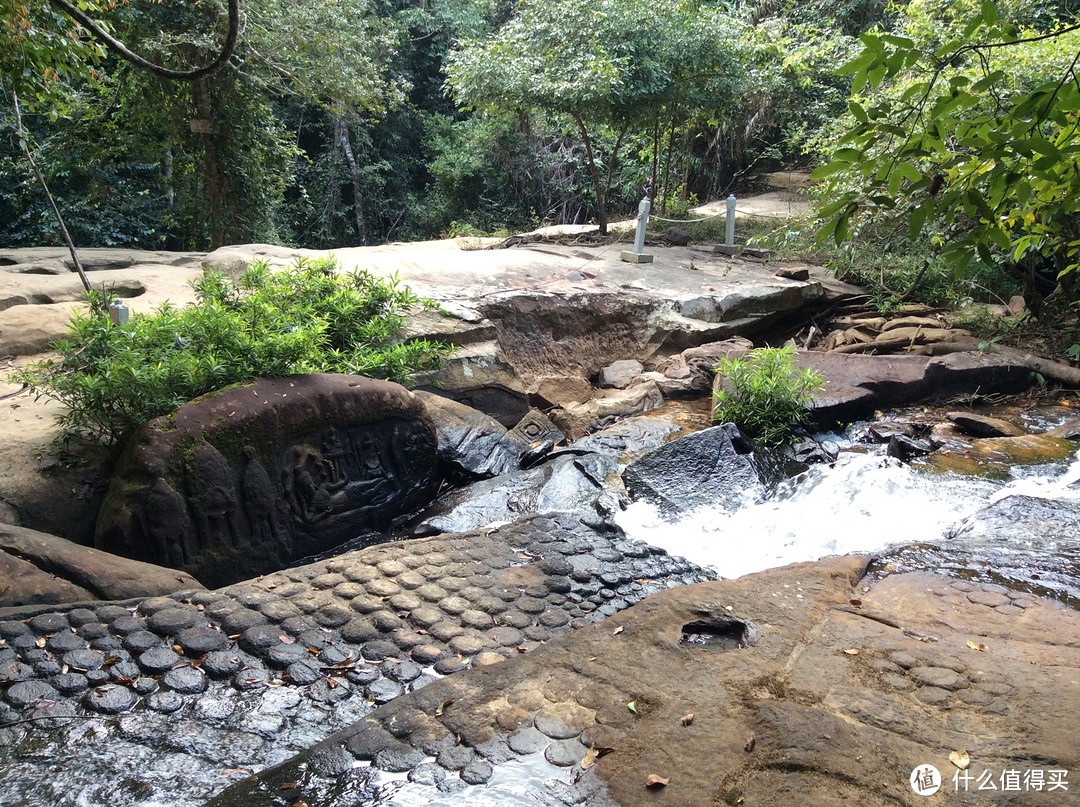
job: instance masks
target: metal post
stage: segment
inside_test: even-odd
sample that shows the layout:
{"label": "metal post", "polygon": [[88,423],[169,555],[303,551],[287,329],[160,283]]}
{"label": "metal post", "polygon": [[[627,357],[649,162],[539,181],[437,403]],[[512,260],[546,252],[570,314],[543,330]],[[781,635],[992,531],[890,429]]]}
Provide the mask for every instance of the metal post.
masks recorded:
{"label": "metal post", "polygon": [[726,201],[727,210],[726,227],[726,245],[733,248],[735,244],[735,220],[736,198],[734,194],[730,194]]}
{"label": "metal post", "polygon": [[620,253],[620,260],[632,263],[652,263],[655,256],[643,253],[647,226],[651,203],[647,195],[639,204],[639,212],[633,250],[625,250]]}
{"label": "metal post", "polygon": [[643,253],[648,219],[651,207],[651,203],[648,197],[644,197],[639,204],[639,213],[636,233],[634,245],[634,252],[639,254]]}

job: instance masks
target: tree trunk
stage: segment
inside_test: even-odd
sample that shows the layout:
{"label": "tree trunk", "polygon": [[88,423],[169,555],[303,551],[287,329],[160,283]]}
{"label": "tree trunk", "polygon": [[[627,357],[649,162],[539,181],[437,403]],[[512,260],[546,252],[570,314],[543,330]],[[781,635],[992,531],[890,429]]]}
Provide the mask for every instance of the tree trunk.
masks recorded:
{"label": "tree trunk", "polygon": [[[215,135],[209,132],[204,132],[200,135],[205,156],[204,177],[209,215],[209,225],[212,249],[217,249],[225,244],[225,236],[223,203],[222,180],[217,158]],[[206,80],[202,79],[192,84],[193,97],[198,117],[211,123],[212,119],[209,89]]]}
{"label": "tree trunk", "polygon": [[597,198],[597,219],[600,235],[606,235],[608,231],[608,226],[606,206],[606,190],[602,185],[594,157],[592,145],[584,123],[579,116],[575,115],[574,119],[580,131],[586,151],[587,162]]}
{"label": "tree trunk", "polygon": [[359,245],[366,246],[366,228],[359,170],[351,145],[348,121],[342,116],[340,127],[342,147],[350,170],[353,189],[353,202]]}

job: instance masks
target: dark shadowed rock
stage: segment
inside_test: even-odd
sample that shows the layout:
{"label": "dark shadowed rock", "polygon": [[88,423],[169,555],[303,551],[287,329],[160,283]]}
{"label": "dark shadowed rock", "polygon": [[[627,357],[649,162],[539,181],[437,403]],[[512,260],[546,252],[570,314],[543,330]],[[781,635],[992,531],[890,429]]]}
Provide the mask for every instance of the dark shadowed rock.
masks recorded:
{"label": "dark shadowed rock", "polygon": [[604,480],[618,470],[618,461],[610,456],[589,452],[581,454],[567,452],[532,468],[477,482],[449,493],[422,514],[414,530],[415,535],[428,535],[440,532],[459,532],[512,521],[529,514],[548,512],[576,512],[595,513],[596,502],[604,491]]}
{"label": "dark shadowed rock", "polygon": [[724,424],[684,436],[646,454],[626,468],[623,474],[623,481],[631,498],[649,500],[668,514],[682,513],[703,505],[733,510],[745,503],[748,495],[757,495],[784,479],[806,470],[806,465],[789,458],[782,451],[753,446],[733,424]]}
{"label": "dark shadowed rock", "polygon": [[29,529],[0,524],[0,607],[84,601],[98,599],[117,599],[161,595],[181,590],[201,588],[199,582],[186,573],[114,555]]}
{"label": "dark shadowed rock", "polygon": [[507,437],[507,429],[493,418],[469,406],[430,392],[420,391],[415,394],[424,402],[437,430],[439,459],[452,468],[470,476],[484,478],[500,475],[517,469],[520,456],[519,446]]}
{"label": "dark shadowed rock", "polygon": [[354,376],[315,374],[257,381],[212,394],[179,408],[176,414],[149,422],[130,442],[120,460],[97,524],[95,544],[106,551],[184,569],[212,586],[283,567],[290,559],[329,549],[367,530],[383,528],[394,518],[428,501],[437,483],[435,430],[421,400],[396,384]]}
{"label": "dark shadowed rock", "polygon": [[666,232],[666,238],[669,244],[676,246],[687,246],[691,240],[691,234],[686,230],[676,227],[669,227]]}

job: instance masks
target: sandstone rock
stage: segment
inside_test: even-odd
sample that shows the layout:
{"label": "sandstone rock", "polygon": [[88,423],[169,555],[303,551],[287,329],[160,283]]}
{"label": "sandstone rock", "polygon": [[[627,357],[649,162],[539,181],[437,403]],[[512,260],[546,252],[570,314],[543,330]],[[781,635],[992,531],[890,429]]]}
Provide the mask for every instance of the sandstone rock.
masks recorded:
{"label": "sandstone rock", "polygon": [[1080,439],[1080,418],[1072,418],[1045,433],[1050,436],[1073,440]]}
{"label": "sandstone rock", "polygon": [[667,514],[684,513],[703,505],[734,510],[745,503],[748,493],[761,492],[782,479],[805,470],[807,466],[785,458],[781,452],[756,447],[745,439],[733,424],[725,424],[684,436],[644,455],[625,469],[622,479],[631,498],[651,501]]}
{"label": "sandstone rock", "polygon": [[543,408],[562,407],[586,402],[593,396],[593,387],[584,377],[571,375],[554,375],[542,377],[535,382],[530,398],[535,400],[536,404]]}
{"label": "sandstone rock", "polygon": [[578,438],[619,418],[651,411],[663,405],[663,396],[655,382],[647,381],[625,389],[601,390],[593,399],[583,404],[552,411],[551,416],[552,420],[563,432],[573,439]]}
{"label": "sandstone rock", "polygon": [[730,339],[709,343],[685,350],[668,360],[663,369],[664,376],[667,380],[667,384],[661,384],[661,390],[666,396],[697,393],[709,390],[712,386],[716,368],[723,359],[735,357],[753,349],[753,343],[741,336]]}
{"label": "sandstone rock", "polygon": [[886,409],[918,401],[929,401],[976,389],[986,394],[1019,392],[1030,386],[1030,370],[1008,359],[993,354],[955,353],[939,357],[904,355],[874,356],[800,350],[795,362],[801,367],[811,367],[822,375],[826,389],[815,395],[812,403],[815,418],[822,424],[853,421],[870,415],[876,409]]}
{"label": "sandstone rock", "polygon": [[644,368],[640,362],[632,359],[623,359],[601,368],[599,375],[599,383],[601,387],[624,389],[630,385],[634,378],[643,372]]}
{"label": "sandstone rock", "polygon": [[484,478],[501,475],[517,469],[521,453],[520,445],[507,437],[507,429],[492,418],[473,408],[444,397],[425,391],[416,391],[416,395],[423,401],[434,423],[438,437],[439,460],[451,467],[472,477]]}
{"label": "sandstone rock", "polygon": [[457,351],[440,371],[418,375],[418,388],[451,398],[487,414],[508,428],[512,428],[529,410],[529,396],[525,385],[503,355],[497,343],[493,341],[477,344]]}
{"label": "sandstone rock", "polygon": [[930,456],[929,461],[935,468],[959,473],[1001,475],[1007,467],[1014,465],[1031,465],[1071,457],[1077,448],[1072,441],[1043,434],[1012,437],[978,438],[963,446],[953,446],[948,453],[936,452]]}
{"label": "sandstone rock", "polygon": [[592,377],[616,355],[643,359],[651,355],[659,345],[652,341],[657,331],[651,321],[653,312],[665,302],[636,291],[619,293],[594,293],[586,295],[514,295],[488,303],[483,312],[495,325],[501,350],[507,361],[527,383],[542,376],[572,373],[584,377]]}
{"label": "sandstone rock", "polygon": [[34,530],[0,524],[0,607],[85,601],[97,599],[112,600],[162,595],[181,590],[202,588],[200,583],[185,573],[113,555]]}
{"label": "sandstone rock", "polygon": [[1026,434],[1025,430],[1005,420],[981,415],[975,413],[954,411],[946,414],[946,418],[959,426],[968,434],[978,437],[994,437],[1021,436]]}
{"label": "sandstone rock", "polygon": [[[236,783],[211,800],[212,807],[276,805],[282,783],[295,782],[310,771],[313,756],[355,747],[372,756],[370,737],[383,747],[402,742],[387,731],[397,716],[412,710],[432,716],[442,704],[453,703],[434,720],[480,758],[487,750],[495,767],[517,765],[513,757],[549,751],[563,765],[560,742],[539,731],[550,713],[573,714],[583,750],[591,745],[615,748],[556,793],[563,804],[656,805],[658,798],[688,807],[743,803],[764,807],[919,804],[908,780],[915,766],[930,763],[942,771],[945,802],[1007,804],[1010,796],[966,799],[952,788],[950,750],[972,748],[972,775],[1036,768],[1072,771],[1080,765],[1073,718],[1080,694],[1075,682],[1080,671],[1080,615],[1053,602],[1021,594],[1025,607],[987,605],[1014,594],[921,572],[890,576],[867,589],[855,589],[869,559],[846,557],[789,566],[736,579],[668,589],[604,622],[552,640],[543,647],[497,665],[462,671],[372,712],[359,723],[279,766]],[[304,778],[306,803],[328,805],[345,781],[337,774]],[[1076,801],[1073,793],[1060,789],[1038,793],[1039,803],[1063,807]],[[671,780],[659,793],[643,786],[650,773]],[[518,714],[517,730],[502,727],[499,715]],[[991,650],[980,653],[967,645],[974,636]],[[558,776],[555,766],[535,774],[538,780]]]}
{"label": "sandstone rock", "polygon": [[180,408],[175,415],[151,420],[130,442],[120,460],[98,519],[95,542],[100,549],[184,569],[209,585],[215,586],[285,566],[290,560],[330,548],[368,529],[382,529],[394,518],[428,501],[437,486],[435,429],[420,400],[396,384],[359,377],[315,374],[262,380],[206,396]]}

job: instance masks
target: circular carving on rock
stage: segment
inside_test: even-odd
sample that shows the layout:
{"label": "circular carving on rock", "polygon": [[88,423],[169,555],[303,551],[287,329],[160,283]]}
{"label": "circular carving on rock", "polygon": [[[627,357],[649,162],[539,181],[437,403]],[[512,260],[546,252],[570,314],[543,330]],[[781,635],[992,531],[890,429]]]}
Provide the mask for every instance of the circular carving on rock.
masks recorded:
{"label": "circular carving on rock", "polygon": [[174,607],[158,611],[148,618],[147,623],[151,630],[163,636],[171,636],[186,628],[191,627],[200,621],[201,615],[195,608],[187,607]]}
{"label": "circular carving on rock", "polygon": [[40,634],[52,634],[70,630],[70,626],[65,615],[58,613],[50,613],[38,615],[29,620],[29,628],[34,632]]}
{"label": "circular carving on rock", "polygon": [[42,681],[28,680],[16,683],[9,687],[5,693],[5,698],[14,706],[20,708],[29,708],[39,701],[54,701],[59,698],[59,693],[52,686]]}
{"label": "circular carving on rock", "polygon": [[205,654],[226,648],[229,643],[228,637],[220,631],[205,627],[192,627],[182,631],[175,637],[176,643],[181,646],[186,655],[194,657],[200,657]]}
{"label": "circular carving on rock", "polygon": [[169,671],[164,676],[162,680],[163,685],[181,694],[197,694],[206,690],[208,683],[207,676],[197,669],[192,667],[180,667]]}
{"label": "circular carving on rock", "polygon": [[138,664],[144,670],[150,673],[160,673],[170,669],[182,659],[170,647],[158,646],[142,653],[138,658]]}
{"label": "circular carving on rock", "polygon": [[103,714],[118,714],[128,711],[134,707],[138,700],[138,696],[130,689],[124,686],[115,684],[107,684],[90,690],[84,698],[84,703],[88,708]]}
{"label": "circular carving on rock", "polygon": [[47,646],[49,650],[60,653],[86,648],[89,643],[83,638],[69,631],[65,631],[52,636],[47,641]]}

